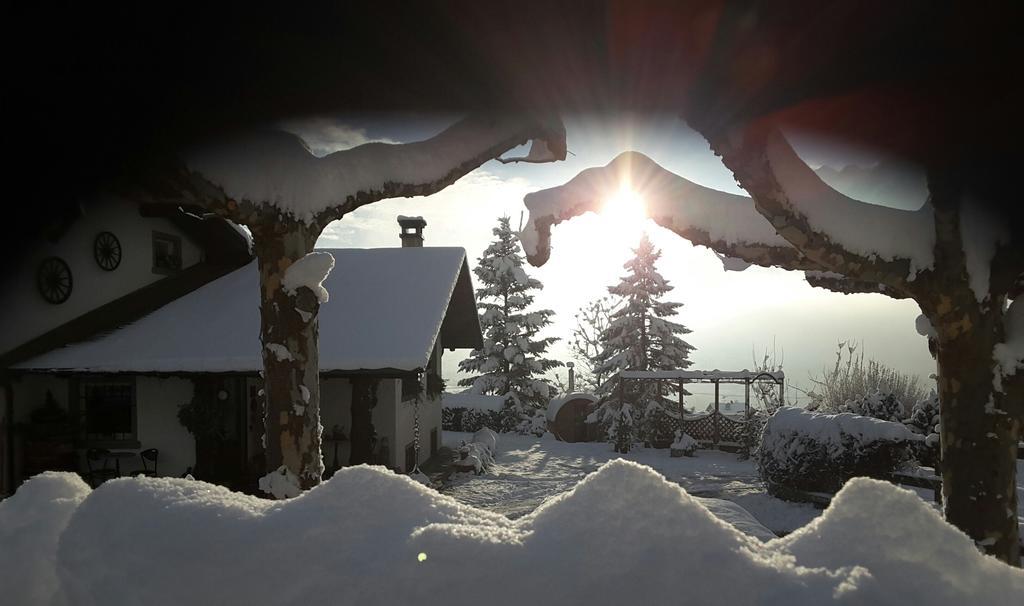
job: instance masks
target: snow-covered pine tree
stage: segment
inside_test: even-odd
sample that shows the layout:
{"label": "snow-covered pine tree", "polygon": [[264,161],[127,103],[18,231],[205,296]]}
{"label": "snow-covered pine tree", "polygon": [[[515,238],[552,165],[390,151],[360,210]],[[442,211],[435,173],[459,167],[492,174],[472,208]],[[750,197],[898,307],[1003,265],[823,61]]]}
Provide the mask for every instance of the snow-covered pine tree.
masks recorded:
{"label": "snow-covered pine tree", "polygon": [[552,394],[550,385],[540,378],[547,371],[563,363],[542,357],[547,349],[557,338],[538,338],[538,331],[551,323],[552,310],[527,310],[535,299],[531,292],[543,287],[539,280],[528,277],[523,267],[524,259],[519,242],[510,226],[509,217],[501,217],[492,232],[496,237],[479,259],[474,272],[482,286],[476,291],[484,335],[483,347],[458,364],[461,371],[475,375],[458,381],[460,385],[469,386],[479,393],[508,396],[502,416],[500,431],[541,434],[546,430],[544,410]]}
{"label": "snow-covered pine tree", "polygon": [[[617,374],[621,370],[657,370],[684,369],[692,365],[688,357],[693,348],[679,336],[690,333],[688,328],[665,318],[675,315],[682,303],[661,301],[662,297],[674,289],[657,271],[655,265],[661,255],[645,232],[632,258],[623,265],[628,272],[617,285],[609,287],[609,292],[621,300],[611,317],[611,322],[602,335],[603,350],[595,357],[594,373],[609,376],[597,392],[606,397],[595,416],[609,426],[609,438],[615,442],[617,450],[623,451],[622,436],[630,434],[646,442],[672,438],[674,428],[673,419],[678,417],[676,401],[669,397],[674,391],[659,382],[629,381],[621,399],[631,405],[631,414],[620,414],[621,405]],[[632,429],[618,426],[627,421],[635,425]]]}

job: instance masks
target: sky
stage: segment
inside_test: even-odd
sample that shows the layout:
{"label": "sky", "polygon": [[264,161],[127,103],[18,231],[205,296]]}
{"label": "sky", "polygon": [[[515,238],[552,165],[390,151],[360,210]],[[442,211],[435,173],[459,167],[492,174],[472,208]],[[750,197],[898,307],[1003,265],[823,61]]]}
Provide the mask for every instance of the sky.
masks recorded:
{"label": "sky", "polygon": [[[799,272],[753,267],[741,272],[726,272],[712,250],[697,246],[637,215],[643,210],[618,206],[617,213],[587,214],[552,228],[552,257],[544,267],[526,269],[545,286],[536,296],[536,307],[555,310],[554,323],[542,334],[563,338],[549,350],[550,357],[570,361],[568,342],[576,312],[616,283],[644,228],[663,253],[657,268],[675,288],[667,298],[684,304],[676,318],[693,332],[685,337],[694,348],[692,369],[738,370],[751,367],[767,348],[781,358],[790,386],[788,397],[804,404],[812,377],[834,362],[838,342],[854,340],[866,355],[901,371],[917,375],[929,385],[934,366],[924,337],[918,336],[913,323],[920,311],[914,301],[897,301],[881,295],[844,295],[810,287]],[[392,199],[368,205],[327,226],[317,244],[322,248],[399,246],[397,215],[422,215],[426,221],[425,246],[464,246],[472,267],[490,241],[498,217],[508,214],[514,227],[525,221],[524,194],[563,183],[585,168],[604,165],[625,150],[641,151],[669,170],[699,184],[732,193],[745,194],[703,138],[672,115],[582,114],[564,117],[569,153],[566,161],[548,164],[502,164],[492,160],[439,193],[427,197]],[[870,150],[856,149],[797,133],[787,133],[798,154],[836,188],[863,201],[913,209],[925,200],[923,173]],[[455,115],[387,115],[327,117],[285,123],[280,126],[301,136],[315,154],[322,155],[372,141],[407,142],[431,137],[459,118]],[[469,354],[468,349],[443,353],[444,375],[454,391],[458,362]],[[691,404],[709,402],[711,391],[695,386]],[[723,388],[723,400],[742,397],[741,390]],[[523,155],[525,147],[505,155]]]}

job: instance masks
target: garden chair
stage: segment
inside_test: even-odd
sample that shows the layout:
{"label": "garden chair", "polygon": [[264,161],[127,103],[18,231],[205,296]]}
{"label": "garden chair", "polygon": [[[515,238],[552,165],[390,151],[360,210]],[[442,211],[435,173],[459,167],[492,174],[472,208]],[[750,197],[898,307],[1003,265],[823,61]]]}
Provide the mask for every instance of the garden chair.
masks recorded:
{"label": "garden chair", "polygon": [[87,449],[86,455],[87,473],[87,481],[93,488],[97,488],[102,482],[117,476],[117,472],[109,467],[109,450],[100,448]]}
{"label": "garden chair", "polygon": [[154,448],[149,448],[140,452],[139,454],[143,467],[133,471],[129,475],[133,477],[141,474],[148,477],[157,477],[158,449]]}

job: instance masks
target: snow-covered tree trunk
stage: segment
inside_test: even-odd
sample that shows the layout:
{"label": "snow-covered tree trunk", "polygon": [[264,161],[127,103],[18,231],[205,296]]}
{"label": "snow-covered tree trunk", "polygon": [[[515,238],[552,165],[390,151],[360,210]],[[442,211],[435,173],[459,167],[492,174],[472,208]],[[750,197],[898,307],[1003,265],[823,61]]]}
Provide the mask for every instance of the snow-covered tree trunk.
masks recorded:
{"label": "snow-covered tree trunk", "polygon": [[936,216],[936,254],[933,281],[917,299],[936,334],[937,348],[936,355],[940,409],[941,470],[943,481],[943,506],[946,519],[968,534],[987,552],[1007,562],[1019,563],[1020,554],[1017,512],[1016,463],[1020,402],[1014,403],[1005,392],[999,366],[993,358],[997,345],[1005,340],[1004,313],[1005,297],[993,293],[980,303],[971,283],[963,236],[960,198],[963,192],[946,175],[934,175],[928,180]]}
{"label": "snow-covered tree trunk", "polygon": [[[1022,271],[1021,252],[1013,247],[1012,236],[999,234],[1007,227],[989,214],[991,200],[974,199],[959,177],[959,166],[942,166],[928,170],[929,201],[917,216],[876,207],[842,197],[816,177],[776,129],[759,126],[710,140],[713,148],[753,198],[758,212],[805,258],[846,283],[843,292],[867,291],[915,299],[937,332],[944,512],[947,520],[971,536],[986,552],[1016,566],[1020,564],[1019,530],[1016,512],[1016,456],[1020,403],[1006,400],[993,350],[1004,339],[1003,318],[1007,292]],[[840,226],[823,227],[822,209],[835,215],[875,212],[878,233],[843,233]],[[902,240],[901,253],[885,248]],[[913,252],[915,242],[921,254]]]}
{"label": "snow-covered tree trunk", "polygon": [[[972,292],[966,292],[943,298],[950,303],[942,320],[935,322],[938,335],[938,387],[940,402],[941,471],[943,482],[943,505],[946,519],[971,536],[987,552],[1013,564],[1019,562],[1016,476],[1017,434],[1014,418],[1005,411],[1004,394],[993,389],[994,376],[991,352],[996,342],[991,335],[997,331],[1000,318],[994,313],[972,314],[969,308],[977,306]],[[962,322],[967,317],[972,326],[966,331]]]}
{"label": "snow-covered tree trunk", "polygon": [[264,403],[267,470],[272,471],[284,466],[298,477],[301,489],[307,489],[319,483],[322,473],[318,348],[318,314],[320,303],[317,294],[308,285],[292,289],[286,287],[286,274],[293,265],[312,251],[320,231],[300,222],[281,219],[268,225],[258,225],[253,230],[260,275],[261,340],[264,363]]}

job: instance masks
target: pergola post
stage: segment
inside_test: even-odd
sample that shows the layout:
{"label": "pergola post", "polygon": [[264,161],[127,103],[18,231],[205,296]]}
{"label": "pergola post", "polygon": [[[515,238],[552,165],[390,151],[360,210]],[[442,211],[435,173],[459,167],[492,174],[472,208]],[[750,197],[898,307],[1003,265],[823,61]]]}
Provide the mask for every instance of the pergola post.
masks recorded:
{"label": "pergola post", "polygon": [[678,381],[678,399],[680,424],[679,426],[681,433],[686,433],[685,424],[684,387],[684,381],[680,378]]}
{"label": "pergola post", "polygon": [[714,379],[714,417],[713,421],[714,435],[714,444],[717,449],[720,440],[719,411],[719,379]]}
{"label": "pergola post", "polygon": [[750,415],[750,392],[751,380],[748,378],[744,380],[745,388],[745,413],[744,418],[748,419]]}
{"label": "pergola post", "polygon": [[784,378],[779,379],[779,408],[785,404],[784,395]]}

